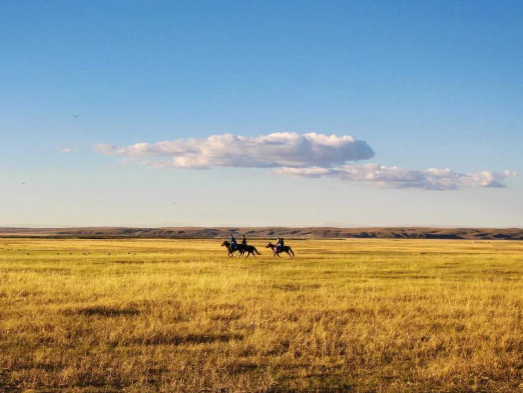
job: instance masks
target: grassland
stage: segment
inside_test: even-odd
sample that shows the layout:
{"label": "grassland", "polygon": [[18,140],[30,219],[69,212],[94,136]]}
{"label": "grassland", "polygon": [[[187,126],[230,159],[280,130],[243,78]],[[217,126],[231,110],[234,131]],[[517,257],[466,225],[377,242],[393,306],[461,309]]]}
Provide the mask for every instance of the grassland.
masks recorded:
{"label": "grassland", "polygon": [[289,241],[298,257],[275,260],[260,246],[263,255],[255,260],[228,259],[218,240],[84,240],[0,239],[0,391],[67,392],[334,392],[512,392],[523,390],[523,242],[493,242],[404,240],[313,240]]}

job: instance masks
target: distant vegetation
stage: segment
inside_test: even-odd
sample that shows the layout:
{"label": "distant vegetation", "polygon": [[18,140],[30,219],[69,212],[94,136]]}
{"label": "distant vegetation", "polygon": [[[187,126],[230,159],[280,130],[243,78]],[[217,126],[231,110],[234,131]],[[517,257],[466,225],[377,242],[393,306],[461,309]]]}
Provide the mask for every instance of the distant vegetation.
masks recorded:
{"label": "distant vegetation", "polygon": [[254,259],[229,258],[216,240],[73,240],[0,238],[0,391],[75,392],[374,392],[514,392],[523,387],[523,242],[440,240],[305,240],[289,242],[297,257],[274,260],[261,241],[254,243],[263,255]]}

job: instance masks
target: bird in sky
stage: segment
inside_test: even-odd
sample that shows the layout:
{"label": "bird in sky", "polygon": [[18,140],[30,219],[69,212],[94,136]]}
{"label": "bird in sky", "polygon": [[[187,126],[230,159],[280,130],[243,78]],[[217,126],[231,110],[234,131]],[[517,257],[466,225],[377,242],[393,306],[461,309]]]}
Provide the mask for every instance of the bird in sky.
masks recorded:
{"label": "bird in sky", "polygon": [[73,114],[72,117],[77,118],[82,114]]}

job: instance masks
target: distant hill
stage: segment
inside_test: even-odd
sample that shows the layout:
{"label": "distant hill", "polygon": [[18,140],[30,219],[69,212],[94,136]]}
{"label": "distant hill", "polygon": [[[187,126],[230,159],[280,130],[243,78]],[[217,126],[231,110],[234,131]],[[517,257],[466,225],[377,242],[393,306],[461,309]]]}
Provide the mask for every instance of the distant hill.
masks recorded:
{"label": "distant hill", "polygon": [[419,227],[389,227],[355,228],[315,227],[302,228],[280,227],[178,227],[152,228],[104,227],[68,228],[18,228],[0,227],[0,236],[38,236],[68,238],[226,238],[232,232],[243,234],[251,238],[272,238],[280,236],[290,238],[338,239],[351,238],[424,239],[458,239],[481,240],[523,240],[523,228],[441,228]]}

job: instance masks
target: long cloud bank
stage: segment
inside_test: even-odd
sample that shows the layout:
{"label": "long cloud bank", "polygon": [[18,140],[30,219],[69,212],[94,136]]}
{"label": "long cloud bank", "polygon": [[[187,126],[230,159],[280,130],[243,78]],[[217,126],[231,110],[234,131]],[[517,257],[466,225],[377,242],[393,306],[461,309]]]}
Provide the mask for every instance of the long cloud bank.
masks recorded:
{"label": "long cloud bank", "polygon": [[314,133],[301,134],[285,132],[253,137],[248,137],[229,134],[216,135],[205,138],[191,138],[153,143],[142,143],[126,146],[118,146],[103,144],[96,145],[95,150],[103,154],[122,157],[129,160],[153,167],[168,168],[205,169],[216,167],[259,168],[273,168],[274,174],[313,178],[327,177],[347,181],[369,184],[385,188],[411,188],[429,190],[454,190],[467,187],[480,187],[501,188],[505,187],[504,180],[513,176],[517,176],[515,172],[506,171],[499,173],[485,171],[476,173],[461,174],[449,169],[438,169],[418,170],[384,166],[376,164],[354,165],[346,164],[351,161],[367,160],[374,156],[374,151],[366,142],[350,136],[327,135]]}
{"label": "long cloud bank", "polygon": [[394,167],[388,167],[376,164],[366,164],[361,166],[345,165],[328,168],[317,167],[297,168],[281,168],[273,171],[278,174],[310,178],[330,177],[353,182],[361,182],[375,185],[382,188],[414,188],[428,190],[455,190],[461,188],[473,187],[504,188],[503,180],[509,177],[516,176],[516,172],[506,171],[499,173],[485,171],[476,173],[461,174],[449,169],[441,169],[431,168],[424,171]]}
{"label": "long cloud bank", "polygon": [[322,166],[322,167],[345,163],[349,161],[365,160],[374,156],[374,152],[366,142],[358,140],[350,136],[327,135],[312,133],[302,135],[295,133],[275,133],[264,136],[248,137],[228,134],[216,135],[206,138],[190,138],[159,142],[154,144],[142,143],[121,147],[110,145],[96,145],[95,149],[104,154],[121,156],[133,159],[149,159],[143,162],[153,166],[162,167],[204,169],[218,166],[225,167],[264,168],[288,166],[293,167]]}

